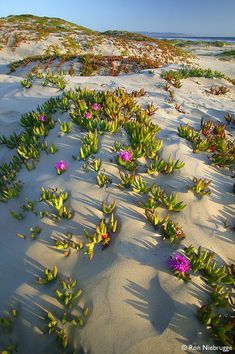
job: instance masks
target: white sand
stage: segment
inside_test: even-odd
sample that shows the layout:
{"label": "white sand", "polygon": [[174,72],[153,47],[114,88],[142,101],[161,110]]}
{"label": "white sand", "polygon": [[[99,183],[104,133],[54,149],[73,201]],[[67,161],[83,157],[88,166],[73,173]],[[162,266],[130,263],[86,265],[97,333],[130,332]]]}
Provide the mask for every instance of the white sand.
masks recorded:
{"label": "white sand", "polygon": [[235,50],[235,44],[230,44],[232,45],[225,46],[221,48],[215,47],[190,46],[186,49],[194,55],[197,57],[192,61],[194,62],[200,66],[204,68],[211,68],[211,69],[223,72],[225,74],[234,78],[235,76],[235,61],[234,59],[228,60],[221,60],[223,59],[219,55],[225,51]]}
{"label": "white sand", "polygon": [[[54,155],[42,154],[36,169],[30,172],[23,168],[18,177],[24,181],[24,187],[18,198],[0,206],[0,270],[0,310],[7,308],[9,304],[16,304],[19,314],[12,338],[18,345],[18,354],[53,354],[62,352],[52,338],[43,334],[42,309],[54,311],[60,306],[53,296],[53,286],[40,286],[34,281],[43,268],[57,265],[61,275],[76,277],[84,292],[82,300],[91,307],[91,314],[84,329],[69,330],[69,340],[76,348],[80,342],[86,354],[131,354],[182,353],[181,345],[186,344],[200,345],[213,343],[205,329],[196,317],[196,308],[208,299],[203,284],[196,276],[191,283],[185,284],[170,273],[167,266],[168,257],[178,247],[164,242],[159,234],[145,221],[143,210],[136,205],[141,196],[121,191],[116,187],[119,182],[117,165],[108,160],[115,157],[111,148],[115,139],[119,140],[121,134],[101,137],[101,147],[97,155],[101,156],[105,169],[113,179],[113,184],[105,190],[97,187],[94,172],[85,173],[82,168],[83,162],[73,161],[71,154],[79,154],[81,131],[74,124],[72,133],[58,139],[58,126],[49,134],[48,143],[54,142],[60,150]],[[197,78],[183,80],[183,86],[176,91],[175,102],[180,103],[187,114],[179,114],[172,104],[167,103],[167,95],[161,86],[165,83],[160,77],[161,68],[150,75],[147,70],[143,73],[116,77],[79,77],[71,78],[67,88],[78,86],[98,89],[122,87],[130,91],[144,88],[148,94],[143,98],[137,99],[143,106],[152,101],[159,109],[152,119],[162,127],[159,137],[165,141],[161,155],[166,158],[170,155],[185,162],[185,168],[171,176],[146,177],[150,183],[155,182],[163,186],[167,192],[179,192],[180,199],[187,203],[187,208],[173,217],[183,226],[188,236],[181,245],[200,245],[216,252],[226,263],[234,262],[235,249],[231,231],[223,226],[225,221],[231,222],[233,207],[232,184],[231,173],[227,170],[221,170],[210,166],[206,156],[202,154],[194,155],[188,143],[177,135],[177,126],[181,123],[190,123],[199,128],[201,116],[222,122],[225,112],[235,113],[235,88],[224,80]],[[118,200],[117,211],[121,226],[120,233],[110,247],[104,251],[97,247],[93,260],[89,262],[86,256],[73,252],[68,258],[50,247],[53,243],[50,237],[69,231],[77,235],[82,235],[83,227],[93,227],[99,222],[101,202],[107,197]],[[36,83],[28,90],[21,88],[18,77],[0,74],[0,123],[1,135],[21,130],[18,123],[21,114],[34,109],[45,100],[60,93],[55,89],[43,88]],[[9,210],[19,211],[27,196],[38,201],[41,185],[62,188],[70,192],[71,207],[76,211],[72,221],[52,222],[29,213],[23,221],[17,221],[11,217]],[[212,179],[212,195],[199,200],[191,193],[187,191],[187,185],[193,176]],[[27,233],[28,229],[37,225],[42,226],[42,232],[36,241],[18,239],[16,232]],[[212,96],[204,92],[213,84],[222,84],[230,87],[230,92],[223,96]],[[54,165],[60,159],[67,160],[69,170],[61,176],[56,176]],[[5,147],[0,145],[0,161],[7,161],[13,152]],[[67,120],[69,115],[58,115],[62,121]],[[42,208],[38,203],[37,209]]]}

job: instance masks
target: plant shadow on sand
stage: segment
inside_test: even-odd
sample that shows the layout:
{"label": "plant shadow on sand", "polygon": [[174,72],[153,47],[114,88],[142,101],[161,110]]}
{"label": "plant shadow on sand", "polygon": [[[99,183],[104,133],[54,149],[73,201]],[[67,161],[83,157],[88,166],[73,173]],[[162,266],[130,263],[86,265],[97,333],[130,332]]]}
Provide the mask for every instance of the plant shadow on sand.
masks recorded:
{"label": "plant shadow on sand", "polygon": [[[176,339],[179,343],[179,351],[181,344],[190,345],[197,345],[201,342],[201,338],[198,337],[203,329],[202,324],[198,321],[197,327],[192,329],[192,323],[191,319],[196,313],[196,306],[192,306],[191,304],[177,301],[172,299],[162,287],[158,276],[155,276],[150,282],[149,288],[145,288],[132,281],[127,279],[127,285],[123,287],[130,293],[132,299],[126,299],[125,302],[131,306],[137,311],[136,315],[149,321],[155,332],[156,338],[163,335],[165,331],[172,331],[177,335]],[[189,286],[194,297],[202,298],[205,294],[205,289],[195,284]],[[205,343],[209,339],[205,337]],[[204,338],[203,334],[201,337]]]}
{"label": "plant shadow on sand", "polygon": [[[12,303],[20,304],[19,308],[20,312],[20,318],[16,320],[16,325],[11,336],[13,342],[17,342],[17,352],[22,353],[28,353],[32,352],[32,346],[35,354],[43,354],[41,353],[50,354],[57,354],[61,353],[61,346],[57,342],[54,334],[49,336],[47,333],[47,312],[49,311],[58,318],[62,317],[64,310],[50,301],[52,299],[48,296],[46,296],[44,291],[44,298],[42,298],[41,294],[36,295],[26,295],[22,296],[15,294],[12,300]],[[70,344],[77,343],[79,339],[79,331],[71,325],[68,331],[69,341]],[[76,353],[80,354],[84,353],[83,349],[79,348]],[[33,332],[31,325],[33,322]]]}
{"label": "plant shadow on sand", "polygon": [[[16,308],[18,313],[20,313],[19,318],[17,317],[13,330],[10,336],[13,342],[17,342],[17,351],[20,353],[28,353],[32,352],[32,346],[34,349],[34,353],[39,354],[43,353],[48,354],[61,353],[61,348],[60,343],[56,344],[56,339],[54,333],[50,336],[48,335],[47,320],[47,311],[51,312],[57,319],[61,319],[64,312],[69,310],[58,300],[55,300],[55,295],[54,290],[60,288],[58,280],[46,285],[38,285],[37,280],[38,276],[43,276],[43,269],[42,265],[33,259],[26,256],[25,261],[29,273],[32,275],[31,280],[24,284],[23,287],[26,287],[23,292],[19,290],[12,297],[9,305]],[[69,339],[70,346],[77,345],[80,338],[79,332],[75,326],[71,325],[66,329]],[[79,300],[77,305],[75,302],[71,312],[75,315],[79,312],[78,309],[80,304]],[[92,301],[81,300],[81,304],[85,304],[92,312]],[[84,354],[82,347],[75,352],[79,354]],[[79,287],[83,288],[79,278],[78,283]],[[64,276],[59,273],[59,280]]]}
{"label": "plant shadow on sand", "polygon": [[[211,216],[209,221],[213,222],[216,226],[216,228],[211,228],[211,233],[212,231],[216,234],[220,234],[217,237],[231,244],[235,243],[234,242],[234,197],[232,193],[233,184],[234,182],[230,175],[223,176],[220,169],[215,167],[213,172],[210,172],[210,175],[205,175],[205,177],[212,179],[212,185],[213,189],[212,193],[209,198],[214,202],[221,206],[216,216]],[[219,231],[217,232],[217,228]]]}

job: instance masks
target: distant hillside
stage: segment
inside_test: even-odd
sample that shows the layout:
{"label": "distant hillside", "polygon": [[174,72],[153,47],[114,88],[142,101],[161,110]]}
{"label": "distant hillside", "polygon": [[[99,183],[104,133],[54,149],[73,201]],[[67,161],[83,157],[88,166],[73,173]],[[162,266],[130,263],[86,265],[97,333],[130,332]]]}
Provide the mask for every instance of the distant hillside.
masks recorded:
{"label": "distant hillside", "polygon": [[168,63],[180,63],[186,60],[190,56],[182,50],[165,41],[153,39],[145,35],[126,31],[116,31],[96,32],[84,27],[64,20],[59,18],[44,17],[40,17],[28,14],[22,15],[12,15],[4,18],[0,18],[0,56],[6,56],[10,61],[17,60],[27,60],[23,63],[40,60],[53,59],[56,58],[65,61],[73,59],[79,56],[90,55],[93,59],[95,67],[100,64],[100,57],[106,57],[108,61],[114,61],[119,65],[123,64],[122,71],[130,71],[126,65],[126,58],[130,58],[132,64],[137,63],[136,70],[144,68],[154,68],[159,67]]}
{"label": "distant hillside", "polygon": [[189,37],[189,35],[181,33],[162,32],[139,32],[145,36],[148,36],[152,38],[179,38],[183,37],[184,38]]}

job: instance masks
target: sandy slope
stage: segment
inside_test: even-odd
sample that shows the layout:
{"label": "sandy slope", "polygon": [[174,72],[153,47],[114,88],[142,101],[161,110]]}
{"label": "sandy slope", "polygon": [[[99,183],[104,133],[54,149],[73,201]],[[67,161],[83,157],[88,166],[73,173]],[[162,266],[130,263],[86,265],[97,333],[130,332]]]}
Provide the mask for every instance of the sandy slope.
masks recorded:
{"label": "sandy slope", "polygon": [[229,76],[234,77],[235,77],[235,63],[234,59],[227,61],[229,60],[222,60],[219,56],[222,52],[235,49],[235,45],[234,44],[220,48],[212,47],[207,47],[189,46],[188,48],[189,52],[196,56],[195,60],[192,61],[204,68],[208,68],[208,67],[214,70],[220,71]]}
{"label": "sandy slope", "polygon": [[[168,257],[177,247],[163,242],[159,234],[154,232],[152,227],[145,222],[143,211],[137,204],[140,197],[132,192],[127,194],[116,187],[119,182],[117,165],[109,161],[115,156],[111,148],[115,140],[126,139],[121,134],[102,137],[98,156],[102,158],[104,167],[113,180],[113,184],[105,190],[97,187],[94,172],[86,173],[82,168],[83,162],[74,161],[71,155],[79,153],[81,130],[73,124],[72,134],[58,138],[58,126],[49,134],[48,143],[54,142],[59,149],[56,155],[42,155],[36,169],[29,173],[24,167],[18,176],[24,181],[24,188],[19,197],[6,204],[0,204],[0,270],[0,311],[15,303],[20,312],[12,338],[18,343],[18,354],[48,354],[61,353],[61,349],[55,345],[53,339],[42,334],[43,325],[42,318],[44,309],[53,311],[60,306],[53,296],[52,286],[38,286],[35,280],[45,266],[52,267],[57,264],[61,274],[77,278],[84,292],[83,300],[92,310],[86,326],[81,330],[69,330],[70,341],[77,347],[80,342],[86,354],[131,354],[182,353],[181,344],[206,344],[213,343],[195,315],[197,306],[207,299],[199,278],[186,285],[170,274],[166,265]],[[165,141],[162,156],[166,158],[170,155],[185,162],[185,167],[173,176],[148,177],[149,183],[155,182],[164,187],[167,192],[179,192],[180,199],[187,203],[187,208],[173,217],[183,225],[188,237],[181,244],[206,247],[218,253],[225,262],[234,262],[235,247],[232,232],[224,227],[224,220],[231,222],[233,206],[231,172],[211,167],[205,155],[194,155],[186,141],[177,136],[177,125],[189,122],[198,127],[202,116],[222,122],[225,112],[235,113],[235,88],[224,80],[198,79],[185,79],[181,88],[176,90],[175,101],[181,104],[187,114],[178,113],[172,104],[167,103],[167,96],[162,87],[163,83],[158,69],[152,75],[147,71],[140,74],[126,75],[119,77],[78,77],[70,79],[67,89],[77,86],[99,89],[114,89],[121,86],[129,91],[145,88],[147,95],[137,100],[144,105],[152,101],[160,108],[152,119],[162,127],[159,137]],[[97,248],[93,261],[89,262],[86,257],[74,252],[68,258],[52,249],[51,236],[70,231],[76,235],[81,235],[84,227],[94,227],[102,215],[100,208],[103,198],[118,199],[117,213],[121,227],[115,241],[106,251]],[[33,109],[50,97],[60,93],[55,89],[43,88],[35,83],[29,91],[22,88],[17,76],[0,75],[0,119],[1,135],[20,130],[18,122],[21,114]],[[17,211],[27,197],[38,201],[41,185],[62,188],[70,192],[71,207],[76,211],[72,221],[54,223],[45,219],[41,220],[29,213],[23,221],[17,221],[11,217],[9,210]],[[212,178],[212,195],[199,200],[186,189],[192,176]],[[15,232],[27,233],[28,229],[36,225],[42,226],[42,232],[36,241],[18,239]],[[230,92],[224,96],[214,97],[204,92],[213,84],[224,84],[230,88]],[[59,177],[55,174],[54,164],[61,159],[67,160],[69,170]],[[0,145],[0,161],[7,161],[13,152]],[[61,120],[67,120],[69,115],[64,115]],[[0,338],[0,345],[4,344],[5,339]]]}

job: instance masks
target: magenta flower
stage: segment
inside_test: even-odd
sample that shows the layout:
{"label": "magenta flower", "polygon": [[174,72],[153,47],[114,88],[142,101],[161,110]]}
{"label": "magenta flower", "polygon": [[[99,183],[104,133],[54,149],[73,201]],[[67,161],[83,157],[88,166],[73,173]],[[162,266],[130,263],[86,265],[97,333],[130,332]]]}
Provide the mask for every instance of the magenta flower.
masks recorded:
{"label": "magenta flower", "polygon": [[93,110],[97,111],[99,108],[99,104],[95,103],[93,105]]}
{"label": "magenta flower", "polygon": [[132,161],[132,153],[128,150],[122,150],[119,152],[119,156],[123,161],[128,162]]}
{"label": "magenta flower", "polygon": [[42,113],[40,116],[39,114],[38,120],[44,123],[46,122],[46,118]]}
{"label": "magenta flower", "polygon": [[182,273],[188,273],[190,268],[190,261],[183,255],[179,253],[174,253],[176,254],[171,255],[168,263],[170,268],[174,271]]}
{"label": "magenta flower", "polygon": [[63,171],[67,170],[67,165],[65,161],[63,160],[58,161],[60,162],[56,162],[55,167],[57,171],[58,174],[60,175]]}
{"label": "magenta flower", "polygon": [[88,119],[92,118],[91,117],[91,113],[90,112],[86,112],[85,114],[85,118]]}

